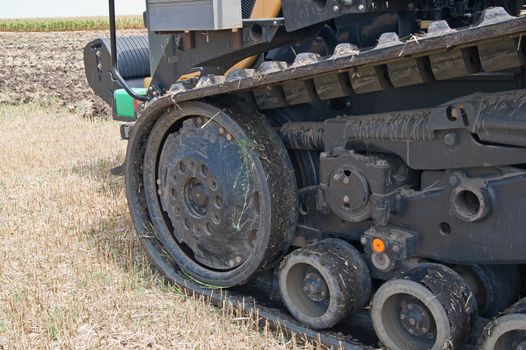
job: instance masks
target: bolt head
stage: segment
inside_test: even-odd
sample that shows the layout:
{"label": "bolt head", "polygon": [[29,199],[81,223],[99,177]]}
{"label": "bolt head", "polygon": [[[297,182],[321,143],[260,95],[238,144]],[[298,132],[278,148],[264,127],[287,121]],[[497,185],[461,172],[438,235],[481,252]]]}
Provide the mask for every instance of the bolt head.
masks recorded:
{"label": "bolt head", "polygon": [[449,178],[449,182],[451,186],[457,186],[460,182],[459,178],[455,175],[451,175]]}
{"label": "bolt head", "polygon": [[335,12],[338,12],[340,9],[341,8],[337,5],[336,4],[333,8],[334,13]]}
{"label": "bolt head", "polygon": [[453,146],[457,144],[458,142],[458,137],[456,133],[449,133],[444,136],[444,143],[448,146]]}
{"label": "bolt head", "polygon": [[361,3],[358,7],[359,10],[362,11],[365,9],[365,6],[362,4]]}

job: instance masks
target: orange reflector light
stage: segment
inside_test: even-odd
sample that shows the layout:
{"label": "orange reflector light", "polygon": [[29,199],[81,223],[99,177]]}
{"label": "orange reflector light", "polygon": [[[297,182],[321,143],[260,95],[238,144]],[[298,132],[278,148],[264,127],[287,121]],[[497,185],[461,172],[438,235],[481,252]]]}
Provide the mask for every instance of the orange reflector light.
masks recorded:
{"label": "orange reflector light", "polygon": [[379,238],[375,238],[372,242],[372,248],[374,252],[379,253],[383,253],[385,250],[385,243]]}

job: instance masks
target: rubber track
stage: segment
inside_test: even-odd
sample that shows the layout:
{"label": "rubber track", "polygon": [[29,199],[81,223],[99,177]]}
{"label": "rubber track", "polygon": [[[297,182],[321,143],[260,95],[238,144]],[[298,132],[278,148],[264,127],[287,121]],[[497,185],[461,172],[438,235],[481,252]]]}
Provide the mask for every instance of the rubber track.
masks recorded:
{"label": "rubber track", "polygon": [[[289,105],[308,102],[314,99],[327,99],[438,80],[455,78],[479,72],[491,72],[525,65],[526,46],[526,17],[511,17],[501,7],[485,10],[482,22],[475,26],[460,30],[450,29],[445,21],[433,22],[425,36],[401,40],[393,33],[385,33],[380,39],[377,46],[369,50],[360,52],[349,44],[339,44],[331,58],[324,59],[314,54],[300,54],[290,67],[284,62],[269,62],[262,65],[258,71],[248,69],[231,72],[228,76],[203,76],[198,81],[173,84],[168,94],[173,105],[180,102],[229,93],[245,91],[252,91],[261,109],[281,107]],[[273,328],[320,343],[330,348],[340,348],[352,350],[373,349],[358,342],[349,334],[313,331],[301,325],[281,309],[264,306],[265,302],[252,297],[249,290],[242,288],[231,290],[216,290],[208,289],[190,280],[159,256],[155,259],[167,277],[189,294],[203,297],[213,304],[220,307],[232,306],[247,315],[257,315],[258,323],[267,323]],[[472,349],[478,334],[487,321],[479,317],[471,341],[461,349]],[[146,104],[154,104],[160,98],[154,98]],[[452,65],[446,61],[455,61]],[[441,61],[440,57],[448,58]]]}
{"label": "rubber track", "polygon": [[[162,261],[162,272],[170,281],[182,289],[188,296],[202,298],[214,306],[225,309],[234,309],[237,313],[250,317],[261,326],[268,326],[273,330],[281,332],[289,336],[295,336],[300,343],[306,340],[319,344],[329,349],[362,350],[374,350],[379,348],[361,344],[358,337],[366,337],[371,335],[352,333],[355,326],[359,324],[368,323],[364,318],[369,316],[367,310],[352,316],[353,323],[341,322],[345,324],[337,326],[335,331],[318,331],[307,328],[291,317],[284,308],[266,306],[268,301],[252,297],[254,288],[238,287],[231,289],[212,289],[201,285],[192,280],[167,261]],[[480,333],[489,320],[480,317],[474,322],[469,340],[458,350],[474,350]],[[156,261],[159,268],[160,261]],[[152,242],[147,244],[156,244]],[[371,324],[371,332],[373,332]]]}
{"label": "rubber track", "polygon": [[310,53],[299,54],[293,64],[289,66],[284,62],[264,62],[257,71],[247,69],[234,71],[225,76],[206,75],[193,84],[186,82],[173,84],[169,92],[175,102],[191,100],[233,92],[252,91],[260,109],[266,109],[310,102],[316,99],[326,99],[347,96],[351,94],[377,91],[388,88],[405,86],[460,77],[479,72],[492,72],[525,65],[526,39],[522,37],[526,32],[526,17],[512,17],[501,8],[493,8],[485,11],[481,23],[475,26],[459,30],[451,29],[445,21],[432,22],[426,35],[419,37],[414,36],[403,41],[394,33],[384,33],[379,40],[377,46],[369,50],[360,52],[350,44],[341,44],[336,47],[334,55],[324,60],[318,55]]}

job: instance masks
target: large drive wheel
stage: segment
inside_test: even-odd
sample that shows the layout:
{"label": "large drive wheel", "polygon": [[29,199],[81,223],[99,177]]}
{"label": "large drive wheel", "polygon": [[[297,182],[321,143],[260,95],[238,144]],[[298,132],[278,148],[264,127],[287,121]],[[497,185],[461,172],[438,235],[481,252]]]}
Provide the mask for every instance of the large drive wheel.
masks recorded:
{"label": "large drive wheel", "polygon": [[442,350],[448,350],[455,349],[466,340],[469,335],[471,324],[476,317],[477,307],[471,291],[463,279],[452,270],[444,266],[436,264],[421,264],[410,270],[400,277],[389,281],[382,285],[373,298],[371,313],[374,327],[377,335],[386,347],[391,350],[419,350],[423,349]]}
{"label": "large drive wheel", "polygon": [[483,350],[526,350],[526,299],[522,299],[506,311],[503,316],[501,316],[491,321],[484,329],[479,340],[478,349]]}
{"label": "large drive wheel", "polygon": [[[293,171],[284,146],[264,118],[248,106],[241,114],[235,106],[223,109],[199,102],[187,102],[160,112],[143,114],[134,129],[128,149],[127,164],[127,191],[132,216],[139,215],[134,221],[139,232],[149,225],[151,233],[157,238],[168,258],[193,279],[209,285],[228,287],[243,284],[260,271],[270,268],[287,250],[295,228],[297,197]],[[145,205],[148,211],[137,212],[136,207]]]}
{"label": "large drive wheel", "polygon": [[287,256],[281,265],[279,279],[280,290],[284,303],[293,316],[302,323],[312,328],[321,329],[332,327],[345,317],[354,313],[364,307],[368,301],[371,291],[371,277],[367,266],[360,254],[353,246],[343,240],[335,239],[327,239],[314,245],[296,250]]}

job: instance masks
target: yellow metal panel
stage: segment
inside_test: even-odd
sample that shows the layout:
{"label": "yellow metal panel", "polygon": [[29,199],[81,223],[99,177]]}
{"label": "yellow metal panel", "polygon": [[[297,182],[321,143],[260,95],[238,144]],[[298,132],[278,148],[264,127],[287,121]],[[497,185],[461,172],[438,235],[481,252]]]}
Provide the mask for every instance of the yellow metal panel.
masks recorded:
{"label": "yellow metal panel", "polygon": [[152,81],[152,77],[147,77],[143,79],[145,80],[144,81],[143,84],[144,88],[149,88],[149,85],[150,87]]}
{"label": "yellow metal panel", "polygon": [[[251,14],[251,19],[265,18],[272,18],[277,17],[281,9],[282,4],[281,0],[256,0],[253,10]],[[227,74],[232,71],[237,69],[241,69],[250,68],[256,60],[258,56],[252,56],[246,58],[239,62],[229,69],[226,73]]]}
{"label": "yellow metal panel", "polygon": [[256,0],[251,16],[251,19],[266,18],[272,18],[277,17],[281,9],[282,4],[282,0]]}

